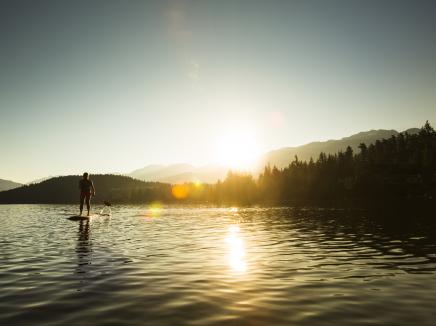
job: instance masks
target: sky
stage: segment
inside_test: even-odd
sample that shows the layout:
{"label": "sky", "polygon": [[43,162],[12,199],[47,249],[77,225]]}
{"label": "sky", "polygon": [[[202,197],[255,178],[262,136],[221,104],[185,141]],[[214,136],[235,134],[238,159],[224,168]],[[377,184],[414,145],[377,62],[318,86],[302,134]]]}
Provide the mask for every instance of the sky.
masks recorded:
{"label": "sky", "polygon": [[335,139],[370,129],[395,129],[401,131],[411,127],[421,127],[427,120],[436,125],[436,1],[403,1],[270,0],[124,1],[44,1],[2,0],[0,6],[0,178],[24,182],[52,175],[79,174],[85,171],[93,173],[129,172],[149,164],[168,164],[184,162],[198,165],[231,163],[231,156],[248,157],[285,146],[298,146],[312,141]]}

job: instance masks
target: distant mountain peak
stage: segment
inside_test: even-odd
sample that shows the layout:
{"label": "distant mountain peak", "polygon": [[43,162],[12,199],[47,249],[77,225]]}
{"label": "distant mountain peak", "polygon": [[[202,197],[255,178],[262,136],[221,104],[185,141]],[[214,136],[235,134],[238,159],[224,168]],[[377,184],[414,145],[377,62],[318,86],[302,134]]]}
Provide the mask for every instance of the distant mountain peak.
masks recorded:
{"label": "distant mountain peak", "polygon": [[178,164],[164,165],[159,165],[147,166],[141,169],[137,169],[129,174],[130,176],[143,181],[155,181],[172,183],[195,182],[214,183],[220,179],[224,179],[227,174],[228,168],[211,165],[200,167],[196,167],[190,164],[184,163],[176,163]]}
{"label": "distant mountain peak", "polygon": [[351,139],[373,137],[380,137],[384,138],[384,136],[390,137],[393,135],[397,135],[398,133],[399,132],[393,129],[389,130],[383,129],[371,129],[373,130],[359,132],[350,136],[341,138],[341,140],[346,140]]}
{"label": "distant mountain peak", "polygon": [[22,184],[20,183],[15,182],[8,180],[0,179],[0,191],[4,191],[13,189],[22,186]]}
{"label": "distant mountain peak", "polygon": [[419,128],[410,128],[406,130],[401,133],[407,133],[411,135],[416,134],[418,134],[419,133],[421,129]]}

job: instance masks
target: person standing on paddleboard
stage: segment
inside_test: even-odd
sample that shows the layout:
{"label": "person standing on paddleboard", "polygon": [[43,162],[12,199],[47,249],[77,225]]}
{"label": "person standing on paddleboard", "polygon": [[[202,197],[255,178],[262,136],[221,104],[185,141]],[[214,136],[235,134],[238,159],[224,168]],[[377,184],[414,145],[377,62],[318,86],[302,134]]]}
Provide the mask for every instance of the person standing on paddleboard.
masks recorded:
{"label": "person standing on paddleboard", "polygon": [[83,178],[79,181],[80,197],[80,215],[82,215],[83,207],[85,199],[87,208],[88,216],[90,215],[90,202],[91,196],[95,196],[95,188],[92,181],[89,178],[89,174],[85,172],[83,175]]}

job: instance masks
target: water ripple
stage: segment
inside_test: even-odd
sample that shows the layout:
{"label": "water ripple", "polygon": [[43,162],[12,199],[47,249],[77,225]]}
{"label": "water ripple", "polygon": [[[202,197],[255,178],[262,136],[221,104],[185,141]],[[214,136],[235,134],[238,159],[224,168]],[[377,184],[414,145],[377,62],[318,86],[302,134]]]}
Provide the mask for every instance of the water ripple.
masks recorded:
{"label": "water ripple", "polygon": [[436,292],[436,236],[430,229],[418,225],[400,227],[395,223],[385,223],[369,218],[366,212],[327,209],[257,208],[236,209],[167,207],[151,213],[147,206],[122,206],[113,208],[111,217],[103,216],[88,221],[74,222],[65,219],[77,208],[52,205],[0,205],[0,321],[2,325],[42,324],[46,325],[143,324],[226,324],[309,325],[354,324],[431,325],[436,317],[434,299]]}

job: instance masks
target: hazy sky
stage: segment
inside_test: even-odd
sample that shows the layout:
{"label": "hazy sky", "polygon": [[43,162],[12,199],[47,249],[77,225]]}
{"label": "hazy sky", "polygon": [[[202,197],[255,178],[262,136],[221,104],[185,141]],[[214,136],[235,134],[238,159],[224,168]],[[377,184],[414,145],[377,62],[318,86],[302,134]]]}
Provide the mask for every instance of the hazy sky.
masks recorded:
{"label": "hazy sky", "polygon": [[0,9],[0,178],[24,182],[50,175],[90,172],[127,172],[148,164],[186,162],[198,165],[219,162],[222,148],[234,137],[236,146],[248,139],[258,152],[320,140],[339,138],[368,129],[404,129],[423,125],[426,119],[436,124],[436,1],[369,1],[254,0],[142,1],[41,1],[1,0]]}

